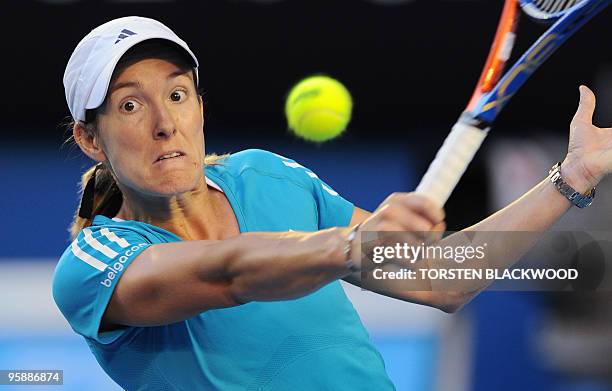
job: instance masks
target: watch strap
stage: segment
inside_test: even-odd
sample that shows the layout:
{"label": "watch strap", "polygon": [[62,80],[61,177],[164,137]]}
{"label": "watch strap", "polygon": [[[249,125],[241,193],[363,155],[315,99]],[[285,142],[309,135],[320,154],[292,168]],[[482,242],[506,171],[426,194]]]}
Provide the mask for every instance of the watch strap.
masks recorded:
{"label": "watch strap", "polygon": [[555,185],[556,189],[574,205],[580,208],[585,208],[591,205],[594,199],[595,193],[595,186],[590,191],[583,195],[577,191],[564,181],[561,172],[561,162],[559,162],[550,169],[549,174],[550,181]]}

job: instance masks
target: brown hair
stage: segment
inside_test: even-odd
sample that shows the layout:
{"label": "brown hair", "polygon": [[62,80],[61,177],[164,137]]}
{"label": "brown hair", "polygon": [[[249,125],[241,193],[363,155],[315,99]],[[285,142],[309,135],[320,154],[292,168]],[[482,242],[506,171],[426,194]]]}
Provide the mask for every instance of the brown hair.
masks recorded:
{"label": "brown hair", "polygon": [[[91,225],[94,217],[98,214],[113,218],[119,211],[123,201],[123,196],[118,186],[114,174],[106,163],[97,163],[82,174],[80,186],[80,205],[75,213],[74,218],[69,230],[71,238],[74,239],[82,229]],[[191,58],[182,50],[173,45],[169,45],[167,41],[152,39],[136,45],[126,52],[115,68],[111,82],[127,67],[145,58],[158,58],[172,62],[178,67],[187,71],[192,70],[197,89],[196,75]],[[104,110],[106,102],[98,108],[86,111],[86,121],[80,123],[86,133],[91,136],[98,136],[97,115]],[[229,155],[219,155],[214,154],[205,156],[204,166],[223,164],[222,160]],[[73,120],[70,125],[71,130],[76,124]]]}

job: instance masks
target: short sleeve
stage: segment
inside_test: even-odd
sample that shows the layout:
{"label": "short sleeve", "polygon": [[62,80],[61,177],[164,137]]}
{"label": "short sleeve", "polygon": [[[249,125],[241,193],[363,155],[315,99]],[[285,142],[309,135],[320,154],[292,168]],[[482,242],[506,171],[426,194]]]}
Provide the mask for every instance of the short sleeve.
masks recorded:
{"label": "short sleeve", "polygon": [[348,226],[351,220],[354,209],[354,205],[336,192],[333,188],[318,177],[314,172],[291,159],[286,158],[280,155],[272,154],[281,159],[284,166],[288,169],[292,170],[295,176],[299,176],[299,180],[303,182],[311,191],[317,206],[318,213],[319,229],[324,229],[334,227],[341,227]]}
{"label": "short sleeve", "polygon": [[313,173],[309,171],[307,175],[312,176],[313,188],[313,193],[318,207],[319,219],[319,228],[324,229],[332,227],[343,227],[348,226],[351,220],[354,209],[354,204],[345,199],[341,196],[331,187],[321,180]]}
{"label": "short sleeve", "polygon": [[83,229],[62,255],[55,271],[52,290],[54,299],[58,307],[71,326],[78,334],[103,344],[109,344],[113,342],[126,332],[127,328],[104,332],[99,331],[102,318],[117,283],[124,272],[138,255],[152,244],[139,233],[129,229],[111,227],[93,226]]}

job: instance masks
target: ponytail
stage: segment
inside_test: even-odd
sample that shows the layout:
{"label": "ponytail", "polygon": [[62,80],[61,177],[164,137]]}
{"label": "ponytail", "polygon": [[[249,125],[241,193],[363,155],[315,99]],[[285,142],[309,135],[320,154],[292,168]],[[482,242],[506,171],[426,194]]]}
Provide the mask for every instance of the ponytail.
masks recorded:
{"label": "ponytail", "polygon": [[80,205],[75,214],[70,230],[71,238],[74,239],[81,230],[91,225],[95,215],[102,215],[113,218],[119,211],[123,201],[123,197],[108,166],[103,163],[98,163],[86,171],[82,176],[80,188],[81,198]]}

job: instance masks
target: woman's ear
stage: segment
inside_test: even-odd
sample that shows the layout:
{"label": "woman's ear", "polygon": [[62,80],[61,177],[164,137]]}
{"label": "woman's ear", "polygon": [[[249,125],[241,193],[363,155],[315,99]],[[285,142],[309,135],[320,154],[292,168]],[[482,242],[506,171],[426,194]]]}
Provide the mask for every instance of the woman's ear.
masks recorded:
{"label": "woman's ear", "polygon": [[103,150],[100,145],[99,137],[96,136],[85,128],[81,122],[75,122],[73,129],[73,135],[75,141],[83,152],[94,161],[102,162],[106,162],[107,160]]}

